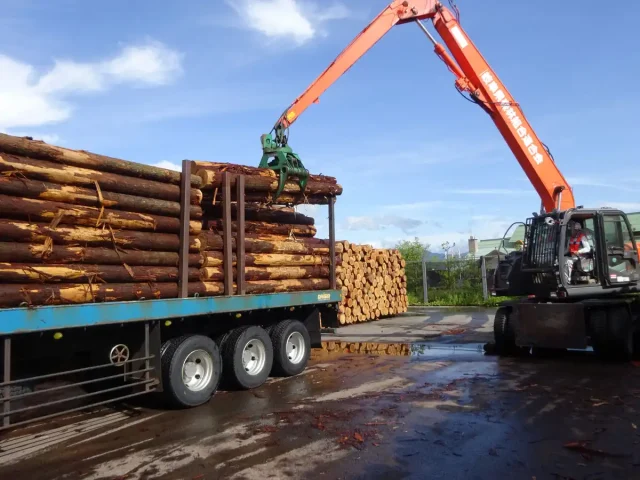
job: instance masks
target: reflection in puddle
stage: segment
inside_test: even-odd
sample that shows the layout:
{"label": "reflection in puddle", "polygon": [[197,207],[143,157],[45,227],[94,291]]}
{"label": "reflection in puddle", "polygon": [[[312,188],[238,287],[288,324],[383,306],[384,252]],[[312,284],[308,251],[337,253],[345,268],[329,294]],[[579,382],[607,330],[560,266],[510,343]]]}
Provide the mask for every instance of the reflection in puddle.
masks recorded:
{"label": "reflection in puddle", "polygon": [[449,356],[453,354],[484,354],[484,345],[480,343],[462,344],[443,344],[421,343],[390,343],[323,341],[321,349],[314,349],[314,355],[321,356],[351,354],[390,356],[402,356],[420,358],[427,357],[431,358]]}

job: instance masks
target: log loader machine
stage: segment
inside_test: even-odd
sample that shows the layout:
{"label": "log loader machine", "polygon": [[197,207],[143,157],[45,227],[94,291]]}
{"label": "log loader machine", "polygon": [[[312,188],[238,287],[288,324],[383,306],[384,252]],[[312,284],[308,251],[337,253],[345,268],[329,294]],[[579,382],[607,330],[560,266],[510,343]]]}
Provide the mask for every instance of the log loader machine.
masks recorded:
{"label": "log loader machine", "polygon": [[[553,157],[527,120],[522,109],[460,25],[460,13],[453,0],[449,0],[449,9],[437,0],[396,0],[387,6],[343,51],[335,60],[281,115],[270,133],[261,137],[263,155],[260,166],[278,171],[280,175],[280,192],[288,178],[297,179],[303,192],[309,174],[301,161],[288,144],[288,129],[310,105],[318,102],[319,97],[389,31],[396,25],[416,24],[434,46],[435,52],[455,77],[455,88],[488,114],[497,127],[541,199],[541,208],[525,221],[525,239],[521,250],[508,254],[500,263],[495,275],[495,295],[509,297],[496,312],[494,323],[495,347],[502,356],[518,353],[531,347],[545,349],[585,349],[590,346],[603,357],[629,360],[635,349],[640,352],[639,329],[640,304],[634,294],[639,291],[638,249],[627,215],[620,210],[605,208],[590,209],[576,206],[572,189],[557,167]],[[577,222],[589,240],[589,250],[577,257],[571,253],[571,238]],[[430,20],[447,48],[438,42],[424,24],[423,20]]]}

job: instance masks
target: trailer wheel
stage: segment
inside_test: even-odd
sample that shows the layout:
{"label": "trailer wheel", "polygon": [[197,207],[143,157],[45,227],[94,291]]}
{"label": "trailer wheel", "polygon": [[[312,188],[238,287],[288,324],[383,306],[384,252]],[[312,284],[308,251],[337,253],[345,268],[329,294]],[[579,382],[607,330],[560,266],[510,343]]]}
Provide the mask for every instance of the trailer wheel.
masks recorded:
{"label": "trailer wheel", "polygon": [[609,359],[611,356],[611,346],[609,340],[609,336],[607,324],[607,312],[603,309],[599,308],[591,311],[589,319],[589,323],[591,332],[591,342],[594,352],[600,357],[604,359]]}
{"label": "trailer wheel", "polygon": [[256,388],[266,381],[272,368],[273,362],[273,347],[268,334],[261,326],[244,326],[231,330],[223,342],[222,358],[226,381],[237,388],[246,389]]}
{"label": "trailer wheel", "polygon": [[167,399],[177,407],[193,407],[206,403],[213,395],[217,389],[221,378],[222,363],[218,346],[209,337],[198,335],[191,335],[168,340],[161,348],[162,354],[161,361],[164,390]]}
{"label": "trailer wheel", "polygon": [[272,373],[275,375],[288,377],[297,375],[305,370],[309,360],[311,347],[310,337],[306,327],[300,321],[294,320],[285,320],[275,325],[271,330],[270,335],[274,350],[274,360]]}
{"label": "trailer wheel", "polygon": [[510,320],[511,309],[507,307],[500,307],[497,311],[494,318],[494,337],[496,348],[496,352],[500,355],[509,355],[515,353],[517,349],[515,342],[515,333],[513,330]]}

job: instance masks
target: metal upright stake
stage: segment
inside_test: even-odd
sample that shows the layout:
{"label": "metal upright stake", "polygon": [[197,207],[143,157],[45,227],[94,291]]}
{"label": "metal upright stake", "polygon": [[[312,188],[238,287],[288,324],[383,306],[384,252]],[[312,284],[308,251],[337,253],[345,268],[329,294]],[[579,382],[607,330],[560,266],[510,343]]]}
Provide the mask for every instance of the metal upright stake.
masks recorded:
{"label": "metal upright stake", "polygon": [[180,235],[179,258],[179,277],[178,281],[179,287],[179,298],[188,298],[188,278],[189,256],[189,234],[191,194],[191,162],[188,160],[182,160],[182,171],[180,183]]}
{"label": "metal upright stake", "polygon": [[223,175],[223,233],[224,255],[224,292],[225,296],[229,296],[233,294],[233,267],[232,260],[233,256],[232,247],[232,226],[231,203],[231,175],[226,172]]}
{"label": "metal upright stake", "polygon": [[236,188],[237,214],[236,252],[237,288],[237,295],[245,295],[246,291],[245,276],[245,179],[244,175],[239,175],[237,179]]}
{"label": "metal upright stake", "polygon": [[[4,353],[3,357],[4,363],[3,382],[5,386],[3,390],[3,396],[5,399],[10,398],[11,386],[7,384],[11,381],[11,337],[4,337]],[[10,424],[10,418],[9,414],[10,410],[10,400],[3,400],[3,426],[7,428]]]}
{"label": "metal upright stake", "polygon": [[427,267],[427,263],[426,259],[422,258],[422,273],[423,277],[422,281],[423,285],[423,301],[425,304],[428,303],[428,284]]}
{"label": "metal upright stake", "polygon": [[330,288],[334,291],[337,287],[336,277],[335,240],[335,213],[334,209],[335,201],[335,197],[329,197],[329,238],[330,246],[329,244],[330,252]]}
{"label": "metal upright stake", "polygon": [[485,256],[481,256],[481,268],[482,282],[483,294],[483,298],[486,302],[489,296],[488,293],[487,274],[486,265],[486,261]]}

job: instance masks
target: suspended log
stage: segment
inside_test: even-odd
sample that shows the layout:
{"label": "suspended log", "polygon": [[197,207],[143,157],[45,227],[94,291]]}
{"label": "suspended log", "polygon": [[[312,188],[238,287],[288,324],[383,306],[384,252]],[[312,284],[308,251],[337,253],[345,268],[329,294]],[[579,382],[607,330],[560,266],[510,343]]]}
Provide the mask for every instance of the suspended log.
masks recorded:
{"label": "suspended log", "polygon": [[[279,185],[279,179],[276,177],[257,175],[245,175],[245,190],[255,192],[277,192]],[[321,195],[335,196],[342,194],[343,189],[340,185],[327,181],[316,179],[317,180],[310,179],[307,184],[303,194],[308,196]],[[196,173],[202,180],[201,188],[210,190],[222,187],[224,172],[200,169]],[[291,194],[300,194],[302,191],[298,182],[292,181],[287,181],[284,186],[283,192]],[[234,188],[237,179],[237,175],[231,176],[231,184]]]}
{"label": "suspended log", "polygon": [[[140,178],[179,185],[181,173],[170,170],[132,162],[79,150],[75,150],[49,145],[41,141],[31,140],[26,137],[18,137],[4,134],[0,134],[0,152],[52,161],[58,163]],[[201,180],[195,175],[191,175],[191,185],[199,188]]]}
{"label": "suspended log", "polygon": [[[242,165],[218,162],[192,161],[192,171],[197,172],[200,170],[207,170],[221,173],[225,171],[232,174],[242,174],[248,176],[262,176],[270,178],[278,178],[278,174],[274,171],[270,169],[260,168]],[[336,184],[337,182],[336,178],[322,175],[309,175],[310,180]]]}
{"label": "suspended log", "polygon": [[[328,256],[308,255],[274,254],[245,254],[245,266],[311,266],[318,265],[327,266],[330,262]],[[214,267],[223,265],[224,257],[223,253],[211,251],[203,254],[203,267]],[[233,265],[236,265],[236,257],[234,253],[233,258]]]}
{"label": "suspended log", "polygon": [[[96,247],[111,247],[115,245],[123,249],[128,249],[179,252],[180,242],[179,236],[175,234],[140,232],[128,230],[112,230],[100,228],[84,227],[74,227],[68,228],[58,226],[52,229],[49,224],[39,223],[30,223],[5,219],[0,219],[0,238],[5,241],[37,243],[53,242],[53,245],[78,245]],[[201,248],[201,241],[195,237],[190,237],[189,252],[198,253]]]}
{"label": "suspended log", "polygon": [[[277,224],[262,222],[246,221],[245,224],[245,233],[251,233],[271,235],[275,235],[307,237],[313,237],[317,232],[316,228],[311,225]],[[219,219],[205,219],[203,222],[203,229],[208,230],[223,231],[223,221]],[[237,232],[237,222],[232,222],[232,231]]]}
{"label": "suspended log", "polygon": [[[160,252],[118,251],[108,248],[99,248],[64,246],[39,245],[18,243],[0,242],[0,262],[9,263],[67,264],[74,263],[100,265],[159,266],[178,266],[178,252]],[[189,254],[189,267],[200,267],[204,259],[198,254]]]}
{"label": "suspended log", "polygon": [[[97,181],[101,191],[128,194],[135,192],[136,195],[150,198],[154,198],[171,201],[180,201],[180,187],[177,185],[98,171],[19,156],[4,154],[0,154],[0,172],[6,172],[18,177],[44,181],[61,184],[82,186],[95,189]],[[202,198],[202,192],[198,189],[191,188],[191,204],[200,205]]]}
{"label": "suspended log", "polygon": [[0,307],[17,307],[23,305],[28,306],[55,305],[138,300],[148,300],[177,297],[178,292],[177,283],[138,283],[108,284],[100,283],[70,284],[63,284],[38,285],[30,284],[0,284]]}
{"label": "suspended log", "polygon": [[[300,279],[319,278],[329,278],[329,267],[323,266],[287,266],[283,267],[245,267],[245,280],[250,281],[273,280]],[[204,267],[200,269],[200,278],[204,281],[224,281],[224,269],[221,267]],[[234,268],[234,278],[237,273]]]}
{"label": "suspended log", "polygon": [[[131,212],[144,213],[175,217],[180,217],[180,203],[176,202],[111,192],[105,192],[69,185],[62,185],[53,183],[27,179],[14,176],[0,176],[0,194],[31,198],[99,208],[103,206],[109,208]],[[195,205],[190,205],[190,218],[197,219],[202,218],[202,207]]]}
{"label": "suspended log", "polygon": [[[268,205],[302,205],[306,204],[311,205],[329,205],[330,196],[322,195],[317,195],[309,196],[302,194],[298,194],[282,193],[279,197],[275,198],[273,192],[247,192],[245,195],[245,201],[248,203],[254,203]],[[214,205],[218,205],[222,200],[222,189],[212,191],[203,191],[202,203],[206,203]],[[231,199],[235,202],[236,198],[235,189],[232,189]]]}
{"label": "suspended log", "polygon": [[[177,282],[179,276],[178,267],[152,267],[140,266],[126,267],[119,265],[46,265],[10,263],[0,263],[0,283],[82,283],[86,282],[97,283],[157,282]],[[196,268],[189,268],[188,273],[189,281],[199,281],[201,272]]]}
{"label": "suspended log", "polygon": [[[50,221],[54,226],[59,224],[93,226],[109,226],[113,228],[118,228],[141,231],[145,230],[170,233],[177,233],[180,229],[180,220],[177,218],[146,214],[125,212],[114,210],[71,205],[63,203],[3,195],[0,194],[0,215],[5,217],[41,221]],[[198,234],[201,230],[202,226],[200,221],[190,221],[190,234]]]}
{"label": "suspended log", "polygon": [[[271,223],[307,225],[314,225],[314,218],[299,213],[292,209],[282,209],[269,207],[251,206],[245,207],[245,221],[255,221]],[[204,203],[203,208],[205,215],[209,218],[222,218],[223,214],[222,204],[213,205]],[[237,204],[233,203],[231,207],[232,218],[234,221],[237,217]]]}
{"label": "suspended log", "polygon": [[[328,243],[322,243],[310,240],[317,240],[306,237],[302,237],[290,240],[289,237],[270,237],[267,239],[247,237],[245,240],[245,251],[248,253],[278,253],[301,254],[328,255],[330,250]],[[198,235],[202,251],[219,251],[223,250],[223,236],[209,230]],[[342,253],[342,244],[336,244],[336,253]],[[232,248],[236,249],[236,237],[232,238]]]}

